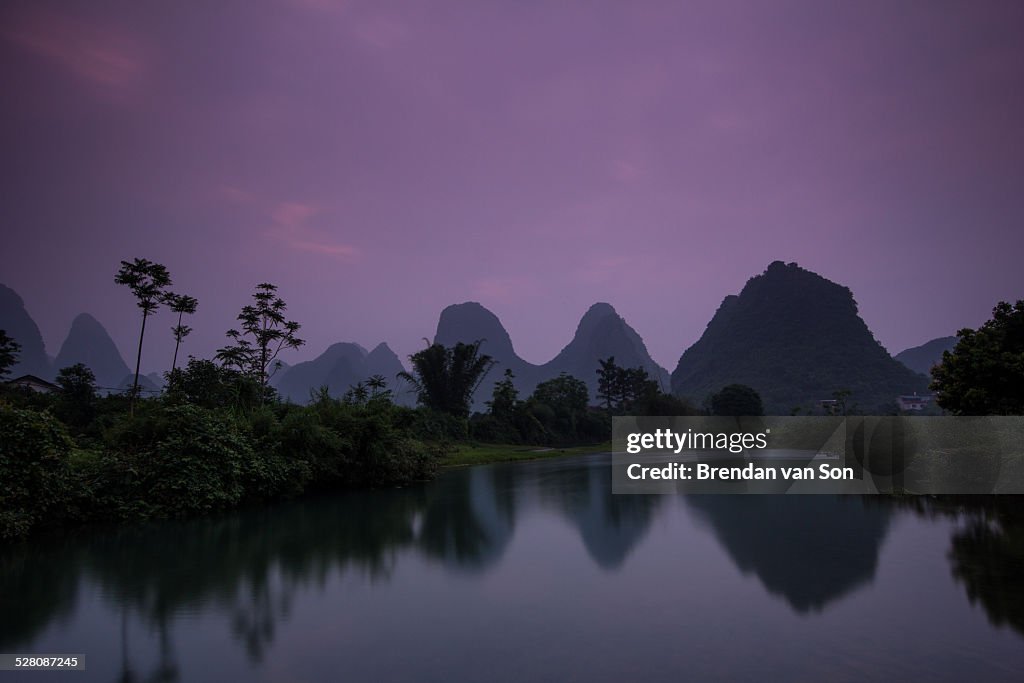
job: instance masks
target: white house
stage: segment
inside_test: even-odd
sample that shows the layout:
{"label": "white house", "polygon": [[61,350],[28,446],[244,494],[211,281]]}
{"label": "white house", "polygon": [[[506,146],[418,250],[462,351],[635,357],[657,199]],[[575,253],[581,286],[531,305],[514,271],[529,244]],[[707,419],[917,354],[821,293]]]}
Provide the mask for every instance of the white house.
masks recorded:
{"label": "white house", "polygon": [[60,390],[59,386],[34,375],[27,374],[6,382],[7,385],[21,387],[40,393],[52,393]]}
{"label": "white house", "polygon": [[916,393],[912,395],[902,395],[897,397],[898,406],[901,411],[923,411],[933,401],[933,396],[918,396]]}

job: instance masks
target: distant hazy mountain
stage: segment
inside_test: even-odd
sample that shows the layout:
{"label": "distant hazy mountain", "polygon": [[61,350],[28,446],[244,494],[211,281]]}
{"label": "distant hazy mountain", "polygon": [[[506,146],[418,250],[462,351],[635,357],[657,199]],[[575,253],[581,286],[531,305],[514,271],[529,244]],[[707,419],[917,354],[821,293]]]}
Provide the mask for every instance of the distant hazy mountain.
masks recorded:
{"label": "distant hazy mountain", "polygon": [[44,343],[37,325],[28,313],[20,296],[12,289],[0,284],[0,330],[3,330],[21,346],[17,364],[9,370],[8,379],[27,374],[32,374],[44,379],[53,379],[53,373],[49,358],[46,353]]}
{"label": "distant hazy mountain", "polygon": [[542,373],[547,377],[554,377],[563,371],[586,382],[590,390],[592,399],[596,400],[597,391],[599,360],[614,357],[617,365],[626,368],[643,367],[665,392],[671,387],[669,373],[651,358],[642,339],[608,303],[596,303],[585,313],[578,326],[573,339],[554,359],[542,366]]}
{"label": "distant hazy mountain", "polygon": [[898,394],[927,391],[927,380],[892,358],[874,337],[857,312],[857,306],[849,289],[791,263],[773,262],[764,273],[749,280],[739,295],[726,297],[699,340],[683,354],[672,376],[673,392],[699,401],[730,383],[748,384],[760,393],[768,414],[789,414],[794,407],[815,408],[819,399],[830,399],[833,392],[848,388],[853,394],[847,401],[868,412],[895,401]]}
{"label": "distant hazy mountain", "polygon": [[394,392],[396,403],[411,404],[415,399],[408,394],[404,383],[396,379],[396,374],[404,369],[399,359],[385,343],[380,344],[370,352],[356,343],[335,343],[314,360],[298,363],[286,369],[282,368],[271,382],[282,397],[297,403],[307,403],[312,392],[326,385],[331,396],[340,397],[352,386],[376,374],[384,375],[390,389]]}
{"label": "distant hazy mountain", "polygon": [[124,377],[132,372],[123,359],[113,341],[103,326],[97,320],[87,313],[82,313],[75,318],[57,356],[54,361],[54,369],[58,371],[63,368],[79,363],[84,364],[95,374],[97,386],[103,388],[117,388]]}
{"label": "distant hazy mountain", "polygon": [[351,343],[337,343],[332,345],[314,360],[297,363],[287,370],[279,371],[273,384],[281,396],[297,403],[304,403],[309,400],[310,392],[325,384],[333,396],[339,396],[347,390],[350,384],[355,383],[356,368],[361,365],[367,352],[361,346]]}
{"label": "distant hazy mountain", "polygon": [[943,351],[952,351],[959,339],[955,336],[934,339],[920,346],[906,349],[893,357],[915,372],[930,376],[931,368],[941,362]]}
{"label": "distant hazy mountain", "polygon": [[494,384],[502,378],[507,367],[513,371],[517,388],[524,399],[538,384],[565,372],[587,383],[591,393],[591,399],[596,403],[598,361],[613,355],[617,364],[623,367],[643,367],[667,390],[669,386],[669,374],[651,359],[641,338],[616,312],[609,304],[599,303],[592,306],[581,319],[573,339],[555,358],[541,366],[532,364],[517,355],[509,335],[496,315],[477,302],[467,302],[446,307],[440,317],[434,341],[448,346],[482,340],[481,350],[498,362],[482,383],[474,397],[474,410],[485,410],[484,403],[492,397]]}
{"label": "distant hazy mountain", "polygon": [[387,344],[382,342],[366,355],[363,381],[374,375],[380,375],[386,378],[388,387],[392,392],[394,402],[401,405],[413,406],[416,402],[416,397],[407,381],[397,378],[398,373],[405,371],[405,367],[397,355]]}

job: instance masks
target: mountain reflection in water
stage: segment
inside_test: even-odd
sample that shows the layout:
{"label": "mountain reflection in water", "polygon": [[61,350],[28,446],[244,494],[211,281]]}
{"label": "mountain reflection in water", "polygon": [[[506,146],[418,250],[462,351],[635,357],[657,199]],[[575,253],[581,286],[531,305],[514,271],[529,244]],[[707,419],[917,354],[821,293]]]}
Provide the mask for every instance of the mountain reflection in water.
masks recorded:
{"label": "mountain reflection in water", "polygon": [[890,523],[891,511],[888,507],[867,504],[859,498],[850,497],[741,495],[735,496],[695,495],[686,497],[686,502],[710,526],[736,566],[744,573],[754,573],[770,593],[782,596],[796,612],[819,611],[832,601],[872,581],[878,562],[879,552]]}
{"label": "mountain reflection in water", "polygon": [[[693,555],[691,547],[709,554],[708,531],[741,578],[753,575],[778,606],[796,616],[818,615],[853,599],[876,580],[888,535],[901,517],[949,524],[950,584],[962,587],[941,599],[980,603],[995,628],[1007,626],[1024,635],[1024,526],[1018,513],[973,512],[970,505],[938,512],[922,500],[912,505],[884,500],[817,496],[613,496],[608,455],[458,469],[445,472],[437,481],[404,489],[344,493],[208,518],[47,536],[4,549],[0,555],[0,651],[24,652],[52,646],[61,628],[101,628],[118,635],[106,655],[118,663],[121,680],[177,680],[184,659],[180,624],[188,619],[220,617],[253,666],[259,666],[276,647],[282,629],[300,628],[310,595],[337,603],[341,620],[353,596],[387,598],[389,581],[405,567],[433,566],[456,582],[499,581],[494,591],[515,591],[518,578],[500,570],[513,556],[557,577],[581,551],[599,573],[589,580],[600,590],[600,576],[630,581],[634,573],[660,571],[666,581],[685,578],[680,562],[708,564],[713,558]],[[678,597],[701,587],[672,583]],[[579,538],[580,546],[565,543],[560,527]],[[338,593],[337,577],[348,577],[344,593]],[[449,618],[459,619],[457,604]],[[742,586],[727,576],[719,580]]]}

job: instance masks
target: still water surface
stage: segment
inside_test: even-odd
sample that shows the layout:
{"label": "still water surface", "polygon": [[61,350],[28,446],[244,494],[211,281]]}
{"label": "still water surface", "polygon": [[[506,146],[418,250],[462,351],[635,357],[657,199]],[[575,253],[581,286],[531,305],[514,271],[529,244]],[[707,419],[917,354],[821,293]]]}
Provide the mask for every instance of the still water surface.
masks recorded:
{"label": "still water surface", "polygon": [[1024,568],[1019,561],[1023,540],[967,518],[925,514],[878,500],[815,496],[613,496],[608,455],[456,469],[421,487],[311,499],[207,519],[78,534],[0,550],[0,652],[85,653],[87,672],[0,674],[0,680],[61,681],[395,681],[672,680],[1024,680]]}

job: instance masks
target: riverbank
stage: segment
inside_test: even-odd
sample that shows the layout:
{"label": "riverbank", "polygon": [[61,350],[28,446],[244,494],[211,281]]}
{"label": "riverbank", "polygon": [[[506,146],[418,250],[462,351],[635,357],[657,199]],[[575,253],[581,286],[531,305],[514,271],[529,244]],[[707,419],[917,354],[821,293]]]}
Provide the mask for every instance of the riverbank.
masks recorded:
{"label": "riverbank", "polygon": [[485,444],[477,443],[459,444],[441,460],[441,466],[446,468],[495,463],[542,459],[572,455],[580,455],[606,452],[610,452],[612,448],[610,440],[597,444],[567,447],[543,447],[518,444]]}

